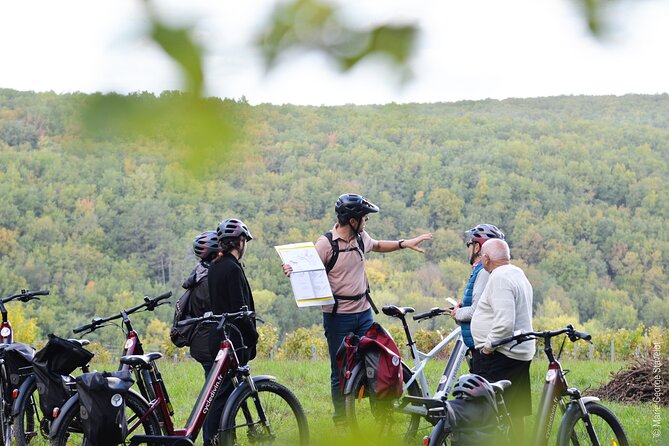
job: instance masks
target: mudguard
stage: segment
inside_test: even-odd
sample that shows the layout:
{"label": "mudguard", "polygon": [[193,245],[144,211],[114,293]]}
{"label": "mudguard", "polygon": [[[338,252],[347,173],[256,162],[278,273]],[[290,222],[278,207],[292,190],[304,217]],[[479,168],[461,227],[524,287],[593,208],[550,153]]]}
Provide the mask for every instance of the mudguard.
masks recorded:
{"label": "mudguard", "polygon": [[[226,403],[224,409],[220,422],[225,419],[230,415],[232,405],[231,403],[237,399],[249,386],[246,382],[242,382],[240,385],[233,390]],[[264,381],[273,381],[277,378],[275,376],[267,375],[260,375],[252,377],[253,382],[256,383]],[[219,426],[220,429],[223,430],[225,426]]]}
{"label": "mudguard", "polygon": [[18,398],[14,400],[12,407],[12,417],[16,418],[18,415],[20,404],[24,399],[29,397],[28,390],[31,385],[34,386],[36,378],[34,374],[27,377],[24,381],[19,388],[19,394]]}

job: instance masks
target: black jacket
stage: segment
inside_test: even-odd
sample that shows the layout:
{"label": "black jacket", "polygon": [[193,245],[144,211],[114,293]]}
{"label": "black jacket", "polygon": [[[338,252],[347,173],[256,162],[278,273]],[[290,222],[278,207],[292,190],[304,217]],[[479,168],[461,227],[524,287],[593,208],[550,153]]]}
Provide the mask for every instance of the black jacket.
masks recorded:
{"label": "black jacket", "polygon": [[[213,261],[209,268],[208,281],[212,310],[215,314],[234,312],[240,311],[242,306],[247,306],[249,310],[255,311],[254,303],[251,289],[242,267],[234,255],[226,254]],[[233,328],[229,329],[229,337],[236,349],[241,364],[244,364],[255,357],[258,335],[256,330],[255,321],[243,320],[238,320],[233,323],[239,332]],[[213,326],[210,333],[210,350],[213,355],[217,352],[220,341],[220,337]],[[246,345],[247,349],[240,349],[242,345]]]}
{"label": "black jacket", "polygon": [[[183,289],[192,289],[190,298],[188,302],[189,312],[193,317],[201,317],[206,312],[212,310],[207,277],[208,273],[208,269],[199,263],[182,285]],[[211,354],[209,346],[209,333],[210,327],[203,324],[198,324],[194,329],[190,341],[190,353],[193,358],[201,363],[209,363],[213,362],[214,356]]]}

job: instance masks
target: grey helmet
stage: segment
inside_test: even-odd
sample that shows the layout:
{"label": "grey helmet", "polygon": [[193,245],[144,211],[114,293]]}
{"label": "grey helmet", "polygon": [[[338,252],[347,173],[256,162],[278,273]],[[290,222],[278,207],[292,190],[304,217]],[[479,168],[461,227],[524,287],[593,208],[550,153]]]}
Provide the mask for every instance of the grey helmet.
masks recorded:
{"label": "grey helmet", "polygon": [[484,242],[490,239],[505,239],[504,233],[495,226],[490,224],[480,224],[466,231],[465,232],[465,243],[474,242],[480,243],[478,244],[482,246]]}
{"label": "grey helmet", "polygon": [[201,260],[205,261],[210,258],[212,254],[216,254],[220,252],[217,233],[216,231],[205,231],[197,236],[193,241],[193,248],[195,255],[199,257]]}
{"label": "grey helmet", "polygon": [[254,240],[248,228],[241,220],[237,219],[227,219],[220,222],[217,228],[217,235],[219,240],[226,238],[234,238],[238,237],[243,236],[248,240]]}
{"label": "grey helmet", "polygon": [[496,398],[493,388],[487,380],[479,375],[475,374],[465,374],[460,377],[453,388],[452,394],[455,398],[469,400],[480,398],[484,398],[497,411]]}

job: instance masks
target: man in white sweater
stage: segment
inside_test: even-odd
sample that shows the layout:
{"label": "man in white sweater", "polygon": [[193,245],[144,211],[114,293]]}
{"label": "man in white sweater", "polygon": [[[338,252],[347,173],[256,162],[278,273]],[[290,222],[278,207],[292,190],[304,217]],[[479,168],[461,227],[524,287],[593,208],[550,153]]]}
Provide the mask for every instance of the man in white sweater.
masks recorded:
{"label": "man in white sweater", "polygon": [[490,345],[495,341],[511,336],[518,331],[532,331],[532,314],[533,292],[532,287],[522,270],[516,266],[510,264],[510,251],[507,243],[499,238],[487,241],[482,247],[481,256],[483,266],[490,274],[486,287],[482,294],[472,318],[471,329],[475,345],[472,361],[472,372],[480,375],[492,382],[506,378],[512,382],[512,386],[505,391],[504,398],[512,418],[517,444],[521,444],[524,434],[524,417],[532,413],[531,403],[529,369],[532,358],[535,352],[535,341],[528,341],[518,345],[513,343],[494,348]]}

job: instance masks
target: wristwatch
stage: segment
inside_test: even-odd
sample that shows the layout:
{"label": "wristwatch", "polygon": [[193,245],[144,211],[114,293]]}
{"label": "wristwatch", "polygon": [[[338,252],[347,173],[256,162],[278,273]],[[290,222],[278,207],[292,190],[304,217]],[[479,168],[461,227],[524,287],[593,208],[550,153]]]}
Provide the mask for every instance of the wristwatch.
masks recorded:
{"label": "wristwatch", "polygon": [[398,241],[398,245],[400,249],[404,249],[403,244],[403,242],[406,240],[402,239]]}

